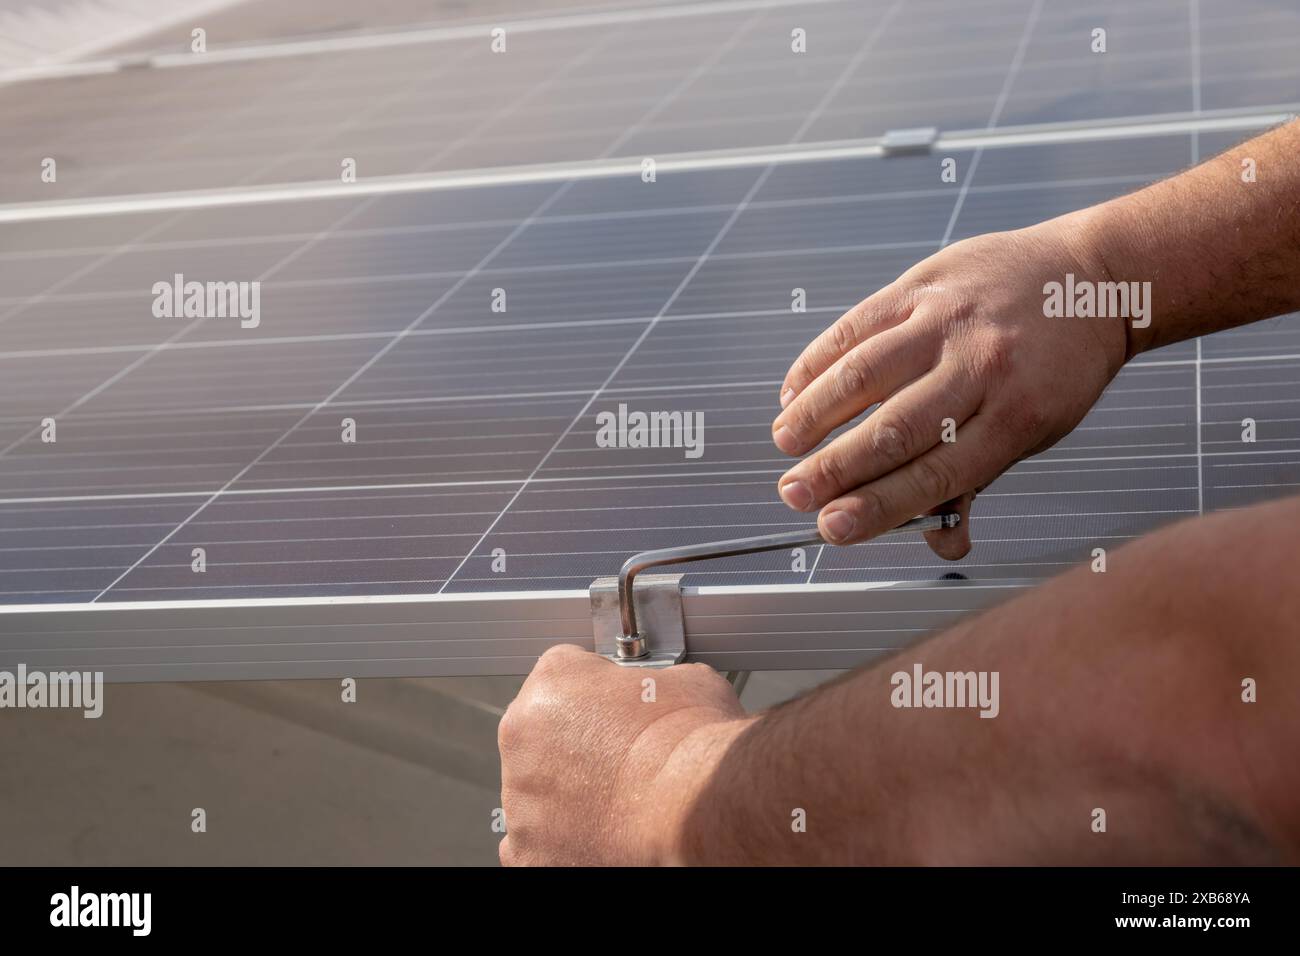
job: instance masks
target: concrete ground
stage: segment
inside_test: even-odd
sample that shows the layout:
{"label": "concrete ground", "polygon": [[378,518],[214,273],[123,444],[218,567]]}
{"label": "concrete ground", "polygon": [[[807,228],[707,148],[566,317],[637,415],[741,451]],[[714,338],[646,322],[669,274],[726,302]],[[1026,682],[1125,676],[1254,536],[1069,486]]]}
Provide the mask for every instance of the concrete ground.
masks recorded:
{"label": "concrete ground", "polygon": [[[521,683],[521,678],[374,679],[358,683],[356,703],[344,704],[337,681],[308,681],[106,685],[103,717],[87,721],[79,711],[0,710],[0,865],[316,865],[349,864],[495,865],[498,834],[492,832],[492,811],[500,805],[495,725]],[[832,676],[832,672],[755,673],[742,697],[750,709],[768,706]],[[191,831],[193,809],[206,811],[206,833]]]}

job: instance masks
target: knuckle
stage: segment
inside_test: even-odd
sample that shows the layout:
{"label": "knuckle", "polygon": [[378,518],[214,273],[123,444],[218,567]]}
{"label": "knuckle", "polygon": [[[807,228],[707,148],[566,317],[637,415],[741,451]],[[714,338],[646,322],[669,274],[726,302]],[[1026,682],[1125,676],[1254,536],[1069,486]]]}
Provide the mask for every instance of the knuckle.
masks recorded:
{"label": "knuckle", "polygon": [[559,654],[557,646],[553,646],[546,649],[540,656],[530,672],[530,677],[545,677],[555,668]]}
{"label": "knuckle", "polygon": [[804,446],[817,432],[817,423],[811,401],[794,401],[786,411],[783,423],[798,439]]}
{"label": "knuckle", "polygon": [[842,456],[828,449],[811,460],[809,477],[812,483],[814,498],[818,501],[824,500],[851,487],[848,471],[847,463]]}
{"label": "knuckle", "polygon": [[947,500],[955,495],[954,482],[951,468],[948,464],[934,456],[919,458],[915,463],[916,472],[915,477],[916,490],[927,502],[936,503]]}
{"label": "knuckle", "polygon": [[681,665],[680,674],[686,686],[693,694],[697,694],[710,688],[717,681],[724,680],[721,676],[712,666],[698,661]]}
{"label": "knuckle", "polygon": [[857,492],[853,500],[853,509],[858,519],[859,529],[869,535],[882,531],[889,504],[886,498],[878,489],[870,487],[864,487]]}
{"label": "knuckle", "polygon": [[927,298],[932,314],[939,318],[943,325],[952,329],[969,330],[979,314],[976,301],[970,290],[962,283],[941,282],[929,284]]}
{"label": "knuckle", "polygon": [[829,330],[830,341],[839,356],[851,350],[857,344],[857,336],[853,324],[845,318],[841,318],[832,325]]}
{"label": "knuckle", "polygon": [[512,749],[518,744],[521,732],[520,721],[516,705],[512,704],[505,712],[498,724],[497,737],[499,751],[503,754]]}
{"label": "knuckle", "polygon": [[905,417],[890,415],[881,416],[877,412],[878,419],[872,431],[872,453],[891,463],[902,463],[917,446],[917,438],[914,427]]}
{"label": "knuckle", "polygon": [[549,646],[539,658],[539,662],[546,661],[550,663],[554,663],[559,659],[568,656],[578,649],[575,645],[562,643]]}
{"label": "knuckle", "polygon": [[988,337],[982,344],[979,352],[981,363],[986,375],[992,380],[1004,380],[1009,377],[1014,367],[1016,348],[1010,336],[996,334]]}
{"label": "knuckle", "polygon": [[850,399],[864,394],[870,385],[872,377],[860,350],[855,350],[840,361],[836,370],[836,382],[839,396],[844,399]]}
{"label": "knuckle", "polygon": [[798,389],[806,385],[812,378],[809,362],[805,355],[800,355],[792,364],[783,384]]}
{"label": "knuckle", "polygon": [[546,680],[553,680],[570,670],[574,651],[578,649],[568,644],[556,644],[546,649],[540,656],[531,673],[530,677]]}

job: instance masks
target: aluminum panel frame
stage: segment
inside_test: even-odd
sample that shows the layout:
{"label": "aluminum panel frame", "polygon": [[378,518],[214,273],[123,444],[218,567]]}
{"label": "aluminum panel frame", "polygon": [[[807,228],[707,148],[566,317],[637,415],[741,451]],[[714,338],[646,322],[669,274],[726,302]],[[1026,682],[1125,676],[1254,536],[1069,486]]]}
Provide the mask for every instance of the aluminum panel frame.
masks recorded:
{"label": "aluminum panel frame", "polygon": [[[585,590],[397,596],[31,605],[0,607],[0,669],[12,671],[22,662],[30,669],[102,671],[109,682],[506,675],[525,675],[545,649],[562,642],[593,648],[591,602]],[[847,669],[909,644],[971,612],[1012,597],[1038,582],[1017,580],[989,582],[956,581],[700,587],[682,589],[688,661],[705,662],[720,670]]]}

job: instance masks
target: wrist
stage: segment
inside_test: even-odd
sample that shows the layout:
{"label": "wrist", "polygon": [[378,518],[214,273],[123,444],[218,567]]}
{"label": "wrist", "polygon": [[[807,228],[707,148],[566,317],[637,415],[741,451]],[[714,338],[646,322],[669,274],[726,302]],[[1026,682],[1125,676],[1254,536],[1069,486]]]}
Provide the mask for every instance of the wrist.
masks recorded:
{"label": "wrist", "polygon": [[[725,834],[718,826],[700,825],[695,815],[718,803],[721,791],[740,782],[741,776],[731,771],[720,773],[719,768],[738,740],[760,720],[758,715],[703,724],[685,735],[669,755],[657,777],[642,815],[642,827],[652,862],[661,865],[698,865],[718,862],[723,850],[709,842]],[[731,802],[732,797],[725,797],[723,803]]]}
{"label": "wrist", "polygon": [[[1077,278],[1085,278],[1101,288],[1104,283],[1124,282],[1123,253],[1113,247],[1112,238],[1119,228],[1114,220],[1117,215],[1112,203],[1108,202],[1064,215],[1045,224],[1054,227],[1066,247],[1070,259],[1078,264]],[[1127,316],[1093,319],[1106,344],[1113,377],[1125,363],[1149,347],[1145,329],[1135,328]]]}

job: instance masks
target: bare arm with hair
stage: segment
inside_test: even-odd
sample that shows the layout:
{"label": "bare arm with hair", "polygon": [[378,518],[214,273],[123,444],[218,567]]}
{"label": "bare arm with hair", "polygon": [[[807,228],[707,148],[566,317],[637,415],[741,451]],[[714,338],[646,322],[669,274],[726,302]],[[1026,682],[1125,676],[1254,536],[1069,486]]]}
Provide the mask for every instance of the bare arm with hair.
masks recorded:
{"label": "bare arm with hair", "polygon": [[[1300,862],[1300,762],[1295,760],[1300,709],[1300,593],[1285,587],[1300,521],[1300,498],[1243,511],[1181,523],[1116,551],[1104,575],[1083,567],[941,635],[767,714],[702,730],[676,753],[683,769],[693,764],[692,749],[712,756],[675,781],[668,763],[664,790],[691,793],[668,843],[671,858],[685,862],[988,864],[1267,864]],[[998,714],[985,720],[974,709],[903,709],[892,706],[890,676],[919,663],[930,672],[999,672]],[[791,831],[793,807],[807,811],[806,833]],[[1242,701],[1245,678],[1256,681],[1258,701]],[[1093,830],[1097,809],[1105,811],[1105,832]]]}
{"label": "bare arm with hair", "polygon": [[[1126,360],[1147,349],[1300,308],[1300,122],[1258,137],[1182,174],[1126,196],[1023,229],[963,240],[928,258],[845,314],[805,350],[787,373],[773,430],[775,444],[789,455],[807,455],[834,429],[882,401],[875,413],[792,467],[777,483],[782,500],[798,511],[817,511],[824,536],[837,543],[854,543],[953,500],[965,514],[973,494],[1017,461],[1052,446],[1078,424]],[[1149,319],[1054,317],[1044,315],[1045,288],[1070,276],[1087,283],[1150,283]],[[938,554],[959,559],[969,550],[969,524],[927,536]],[[946,418],[956,425],[956,441],[940,442]],[[1253,165],[1254,181],[1242,181],[1247,159]]]}

